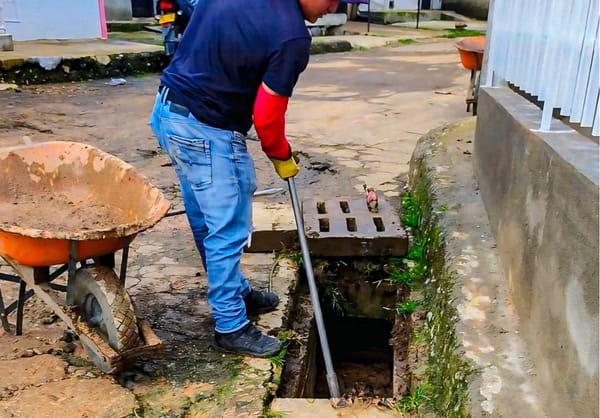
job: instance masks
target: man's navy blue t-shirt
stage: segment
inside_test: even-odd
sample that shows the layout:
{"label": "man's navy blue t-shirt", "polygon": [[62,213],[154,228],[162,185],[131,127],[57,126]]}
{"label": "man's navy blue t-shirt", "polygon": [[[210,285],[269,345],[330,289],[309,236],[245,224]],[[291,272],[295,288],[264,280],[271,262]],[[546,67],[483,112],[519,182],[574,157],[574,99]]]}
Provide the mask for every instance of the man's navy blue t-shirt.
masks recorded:
{"label": "man's navy blue t-shirt", "polygon": [[262,81],[279,95],[290,96],[301,72],[306,68],[309,57],[311,39],[297,0],[200,0],[196,6],[193,14],[171,63],[164,71],[161,80],[190,111],[200,121],[214,127],[246,133],[251,128],[253,106],[258,88]]}

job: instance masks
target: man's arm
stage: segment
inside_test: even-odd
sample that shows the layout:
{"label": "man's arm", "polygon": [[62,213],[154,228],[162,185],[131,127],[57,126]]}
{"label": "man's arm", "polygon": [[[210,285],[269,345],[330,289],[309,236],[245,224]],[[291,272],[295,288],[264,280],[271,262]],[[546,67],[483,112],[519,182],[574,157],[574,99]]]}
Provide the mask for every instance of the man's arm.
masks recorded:
{"label": "man's arm", "polygon": [[285,135],[285,113],[287,109],[289,98],[278,94],[270,88],[263,82],[259,87],[256,98],[253,111],[254,115],[254,125],[261,142],[261,146],[263,150],[268,157],[283,160],[290,158],[290,146]]}
{"label": "man's arm", "polygon": [[266,155],[271,159],[277,173],[283,180],[294,176],[298,173],[299,169],[292,155],[291,147],[285,135],[285,113],[288,105],[289,97],[280,95],[271,89],[263,82],[259,87],[256,98],[253,111],[254,115],[254,125],[261,142],[261,146]]}

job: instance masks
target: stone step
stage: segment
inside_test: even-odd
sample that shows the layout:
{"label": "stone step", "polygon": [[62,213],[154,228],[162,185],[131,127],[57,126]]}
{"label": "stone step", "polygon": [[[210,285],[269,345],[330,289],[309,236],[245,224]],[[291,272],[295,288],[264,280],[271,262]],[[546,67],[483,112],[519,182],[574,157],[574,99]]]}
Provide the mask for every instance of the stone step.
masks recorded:
{"label": "stone step", "polygon": [[253,232],[250,246],[245,248],[245,252],[269,252],[295,248],[298,241],[297,230],[291,203],[272,202],[255,200],[253,203]]}

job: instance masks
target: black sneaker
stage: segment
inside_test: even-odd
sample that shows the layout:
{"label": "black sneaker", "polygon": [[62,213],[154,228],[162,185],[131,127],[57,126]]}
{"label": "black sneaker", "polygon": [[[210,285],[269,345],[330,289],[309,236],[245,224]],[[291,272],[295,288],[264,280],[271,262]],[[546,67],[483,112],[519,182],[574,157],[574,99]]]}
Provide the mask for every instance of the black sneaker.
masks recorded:
{"label": "black sneaker", "polygon": [[276,308],[279,303],[279,298],[275,293],[271,292],[267,292],[257,291],[252,289],[249,294],[244,297],[244,302],[246,307],[246,311],[247,315],[251,315],[262,314],[270,312],[276,309]]}
{"label": "black sneaker", "polygon": [[282,344],[277,338],[269,336],[261,332],[250,323],[243,328],[232,333],[228,333],[224,334],[215,332],[215,344],[216,348],[222,351],[239,354],[243,354],[258,357],[270,357],[275,355],[280,352],[282,348]]}

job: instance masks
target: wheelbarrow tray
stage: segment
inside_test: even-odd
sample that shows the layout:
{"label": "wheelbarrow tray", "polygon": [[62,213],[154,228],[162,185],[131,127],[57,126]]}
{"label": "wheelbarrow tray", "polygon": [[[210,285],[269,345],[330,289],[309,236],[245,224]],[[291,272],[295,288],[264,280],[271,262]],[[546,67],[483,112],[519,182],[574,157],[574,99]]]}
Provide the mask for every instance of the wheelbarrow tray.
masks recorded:
{"label": "wheelbarrow tray", "polygon": [[485,44],[485,36],[476,36],[474,37],[470,37],[464,38],[456,42],[455,46],[458,50],[462,65],[469,70],[480,71],[482,68],[483,59]]}
{"label": "wheelbarrow tray", "polygon": [[4,148],[0,148],[0,256],[22,265],[36,267],[64,264],[69,261],[71,242],[77,242],[75,258],[79,261],[112,253],[120,249],[140,232],[154,225],[166,214],[170,205],[159,189],[154,186],[132,166],[114,156],[86,144],[66,141],[55,141],[30,145]]}

